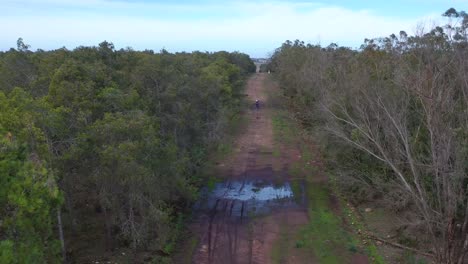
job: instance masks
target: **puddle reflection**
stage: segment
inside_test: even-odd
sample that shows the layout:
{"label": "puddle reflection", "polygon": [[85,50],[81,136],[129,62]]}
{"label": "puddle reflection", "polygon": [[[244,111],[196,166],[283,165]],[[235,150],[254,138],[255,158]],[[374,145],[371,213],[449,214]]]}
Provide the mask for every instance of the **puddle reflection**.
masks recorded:
{"label": "puddle reflection", "polygon": [[206,190],[204,197],[198,201],[194,207],[196,211],[200,210],[209,215],[221,213],[230,217],[238,217],[242,218],[249,215],[268,214],[273,208],[284,207],[292,207],[297,206],[293,197],[293,192],[288,182],[278,185],[268,181],[256,180],[246,180],[244,181],[229,181],[216,184],[212,191]]}
{"label": "puddle reflection", "polygon": [[256,181],[246,182],[234,181],[236,182],[221,183],[217,184],[214,189],[211,195],[214,198],[229,199],[233,199],[243,201],[252,200],[265,201],[292,197],[293,193],[289,184],[290,183],[285,183],[279,186],[274,186],[273,184]]}

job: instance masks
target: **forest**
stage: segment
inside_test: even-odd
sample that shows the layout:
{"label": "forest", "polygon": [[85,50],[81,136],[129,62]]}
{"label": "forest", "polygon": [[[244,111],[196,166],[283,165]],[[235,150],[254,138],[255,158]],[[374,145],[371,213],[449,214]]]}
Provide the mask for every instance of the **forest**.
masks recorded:
{"label": "forest", "polygon": [[20,38],[15,49],[0,53],[0,214],[0,263],[61,263],[65,260],[80,262],[92,260],[85,258],[93,255],[93,250],[99,252],[111,251],[117,248],[126,248],[133,252],[151,252],[154,263],[159,263],[172,253],[186,215],[204,180],[199,171],[205,163],[210,149],[215,148],[233,120],[238,117],[243,95],[243,88],[246,77],[256,69],[249,55],[236,52],[214,52],[170,53],[165,50],[154,52],[150,50],[136,51],[131,48],[116,50],[112,43],[105,41],[94,47],[82,46],[72,50],[64,48],[50,51],[38,50],[34,51]]}
{"label": "forest", "polygon": [[468,250],[468,33],[468,14],[451,8],[444,13],[447,24],[427,30],[421,27],[415,35],[409,35],[404,31],[382,38],[366,39],[358,51],[334,44],[324,47],[305,43],[299,40],[286,42],[274,52],[268,67],[275,75],[280,83],[284,94],[303,126],[317,136],[326,157],[330,173],[335,174],[341,188],[356,203],[380,199],[380,205],[406,216],[409,224],[405,228],[412,228],[413,245],[434,256],[437,263],[465,263],[464,258]]}

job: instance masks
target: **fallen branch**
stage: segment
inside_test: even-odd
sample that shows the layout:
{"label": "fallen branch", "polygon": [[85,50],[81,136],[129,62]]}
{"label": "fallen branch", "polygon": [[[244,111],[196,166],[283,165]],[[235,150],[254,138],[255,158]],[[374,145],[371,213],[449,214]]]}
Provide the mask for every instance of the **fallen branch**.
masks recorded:
{"label": "fallen branch", "polygon": [[421,255],[429,257],[434,258],[436,257],[432,254],[425,252],[412,248],[406,246],[393,242],[388,241],[378,237],[372,234],[367,233],[367,238],[374,240],[379,241],[386,244],[402,249],[406,250],[411,251],[420,255]]}

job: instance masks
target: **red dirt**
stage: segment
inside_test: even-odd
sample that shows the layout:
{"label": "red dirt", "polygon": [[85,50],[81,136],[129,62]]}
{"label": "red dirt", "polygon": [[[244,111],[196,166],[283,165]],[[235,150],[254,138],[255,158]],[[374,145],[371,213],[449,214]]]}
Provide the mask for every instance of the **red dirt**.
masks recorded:
{"label": "red dirt", "polygon": [[365,255],[353,255],[350,261],[350,263],[355,264],[368,264],[369,262],[368,257]]}

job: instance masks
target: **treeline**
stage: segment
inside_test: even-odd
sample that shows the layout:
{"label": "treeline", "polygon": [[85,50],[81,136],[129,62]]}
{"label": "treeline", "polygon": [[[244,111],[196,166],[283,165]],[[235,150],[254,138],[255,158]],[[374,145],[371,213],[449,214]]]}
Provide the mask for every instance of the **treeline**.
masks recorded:
{"label": "treeline", "polygon": [[79,47],[73,50],[30,51],[28,46],[19,38],[16,48],[0,54],[0,263],[58,263],[65,257],[79,258],[104,244],[107,250],[122,247],[168,255],[172,253],[182,215],[196,196],[200,183],[199,170],[205,161],[208,149],[222,137],[230,121],[235,118],[240,108],[243,86],[246,76],[255,71],[255,66],[247,55],[235,52],[204,53],[200,52],[172,54],[164,50],[157,54],[150,50],[140,52],[129,49],[116,50],[112,43],[104,42],[95,47]]}
{"label": "treeline", "polygon": [[297,41],[286,41],[272,56],[269,67],[275,74],[298,117],[306,127],[320,135],[330,162],[339,178],[339,183],[350,193],[361,199],[372,199],[379,197],[393,210],[412,214],[410,228],[415,231],[420,246],[431,245],[428,249],[438,263],[464,263],[468,246],[468,26],[468,15],[451,8],[444,15],[450,23],[410,37],[405,31],[383,38],[367,39],[358,51],[332,44],[326,48]]}

